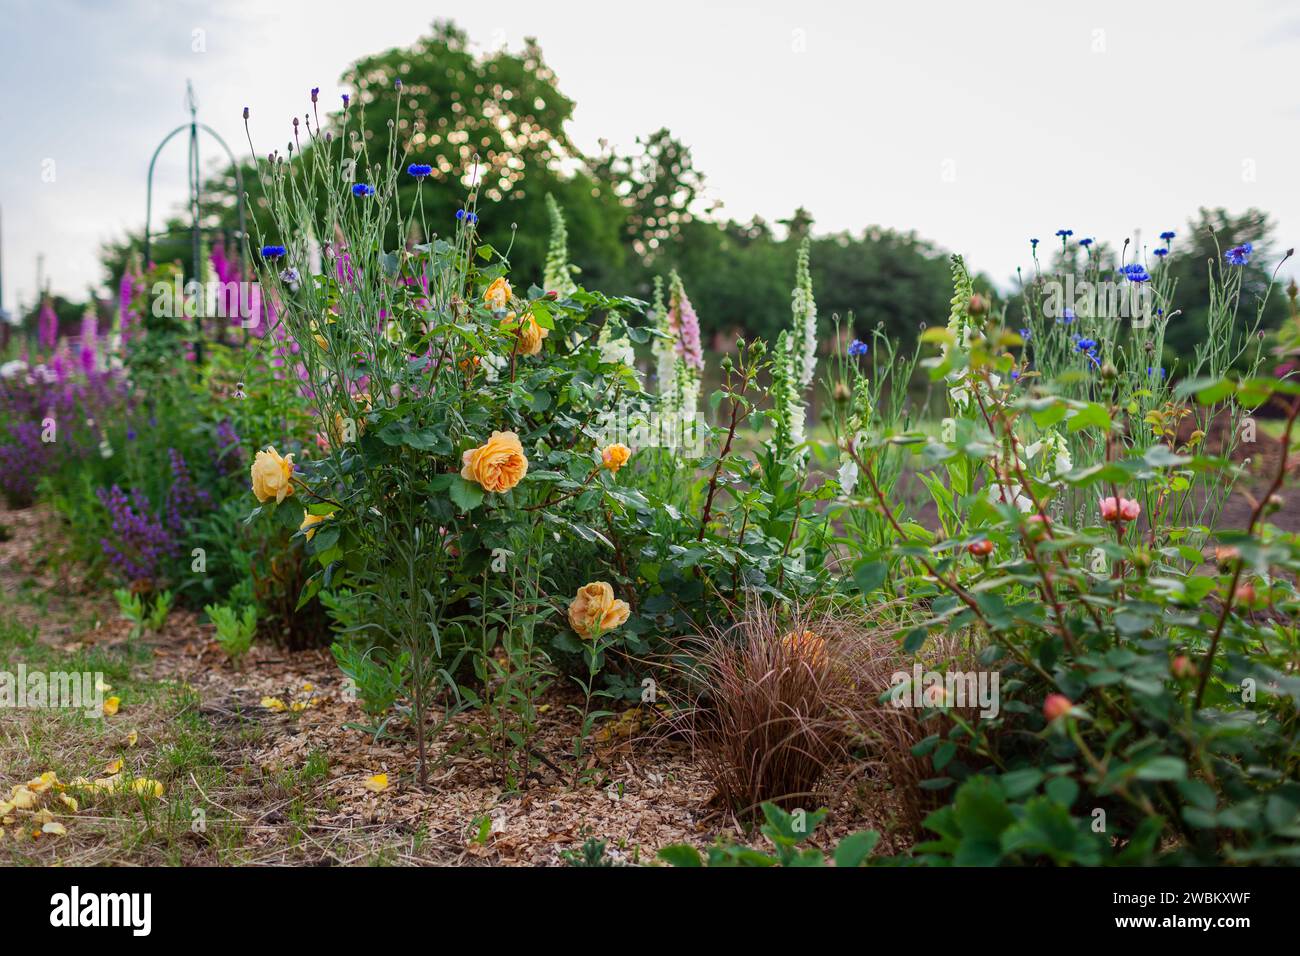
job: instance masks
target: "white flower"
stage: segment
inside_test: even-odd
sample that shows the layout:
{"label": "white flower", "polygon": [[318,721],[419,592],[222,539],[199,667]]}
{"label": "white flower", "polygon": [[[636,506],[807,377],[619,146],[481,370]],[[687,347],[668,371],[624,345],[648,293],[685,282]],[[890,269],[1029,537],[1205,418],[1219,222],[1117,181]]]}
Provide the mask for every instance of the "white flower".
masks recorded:
{"label": "white flower", "polygon": [[838,480],[844,494],[849,495],[853,494],[859,477],[859,470],[856,461],[850,458],[842,463],[838,471]]}
{"label": "white flower", "polygon": [[15,359],[0,365],[0,378],[6,379],[11,379],[16,377],[27,371],[28,367],[27,363],[20,359]]}
{"label": "white flower", "polygon": [[988,499],[994,504],[1005,504],[1012,503],[1012,498],[1017,509],[1023,513],[1029,513],[1034,510],[1033,503],[1030,498],[1015,491],[1013,484],[994,481],[988,485]]}

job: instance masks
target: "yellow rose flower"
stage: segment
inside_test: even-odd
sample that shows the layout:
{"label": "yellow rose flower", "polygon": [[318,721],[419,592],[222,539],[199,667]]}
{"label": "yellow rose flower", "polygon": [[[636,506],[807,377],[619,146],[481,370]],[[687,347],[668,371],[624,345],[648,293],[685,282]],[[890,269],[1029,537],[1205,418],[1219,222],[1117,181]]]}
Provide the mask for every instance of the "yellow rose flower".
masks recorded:
{"label": "yellow rose flower", "polygon": [[293,472],[293,454],[281,457],[272,446],[265,450],[259,451],[251,468],[252,490],[260,502],[266,502],[274,498],[278,504],[294,493],[290,478]]}
{"label": "yellow rose flower", "polygon": [[509,313],[503,323],[502,328],[516,333],[518,343],[516,347],[518,353],[527,356],[537,355],[541,350],[543,340],[548,336],[549,331],[538,324],[531,311],[525,313],[523,320],[521,324],[516,323],[515,313]]}
{"label": "yellow rose flower", "polygon": [[617,628],[627,621],[631,609],[625,601],[615,599],[612,587],[606,582],[594,582],[583,586],[569,606],[568,619],[573,630],[583,638],[590,639],[601,633]]}
{"label": "yellow rose flower", "polygon": [[300,526],[300,530],[304,531],[306,538],[309,542],[315,534],[315,524],[316,526],[332,515],[316,515],[304,512],[304,518]]}
{"label": "yellow rose flower", "polygon": [[631,449],[621,443],[614,443],[603,449],[601,453],[602,462],[605,468],[616,474],[622,466],[627,463],[631,455]]}
{"label": "yellow rose flower", "polygon": [[512,293],[509,282],[503,277],[499,277],[490,284],[484,296],[484,302],[488,309],[494,312],[500,312],[505,311]]}
{"label": "yellow rose flower", "polygon": [[516,486],[526,475],[528,462],[517,434],[512,431],[502,432],[494,431],[488,441],[482,446],[464,452],[461,477],[479,484],[488,492],[505,492]]}

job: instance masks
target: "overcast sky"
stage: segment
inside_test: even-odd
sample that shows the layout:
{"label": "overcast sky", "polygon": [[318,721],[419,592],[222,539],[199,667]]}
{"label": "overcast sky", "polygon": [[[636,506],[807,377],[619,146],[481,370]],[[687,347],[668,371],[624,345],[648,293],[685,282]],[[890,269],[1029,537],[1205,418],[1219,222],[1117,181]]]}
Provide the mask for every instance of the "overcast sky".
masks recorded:
{"label": "overcast sky", "polygon": [[[241,108],[250,105],[258,148],[280,144],[313,85],[330,101],[345,66],[360,56],[412,42],[435,17],[452,17],[483,49],[535,36],[577,110],[569,131],[580,147],[594,153],[600,137],[629,149],[637,136],[666,125],[690,146],[726,216],[777,220],[803,204],[813,213],[818,232],[881,226],[914,230],[1004,283],[1027,261],[1029,236],[1049,240],[1058,227],[1118,243],[1138,229],[1146,243],[1166,228],[1182,232],[1197,206],[1262,207],[1278,221],[1281,249],[1300,239],[1300,4],[1292,2],[921,2],[564,2],[501,0],[483,4],[311,0],[112,0],[0,0],[0,204],[3,208],[5,308],[33,300],[39,253],[53,291],[77,297],[101,280],[99,244],[143,223],[148,158],[162,136],[184,119],[185,80],[195,82],[202,118],[244,154]],[[179,136],[160,163],[157,199],[164,214],[185,200],[184,143]]]}

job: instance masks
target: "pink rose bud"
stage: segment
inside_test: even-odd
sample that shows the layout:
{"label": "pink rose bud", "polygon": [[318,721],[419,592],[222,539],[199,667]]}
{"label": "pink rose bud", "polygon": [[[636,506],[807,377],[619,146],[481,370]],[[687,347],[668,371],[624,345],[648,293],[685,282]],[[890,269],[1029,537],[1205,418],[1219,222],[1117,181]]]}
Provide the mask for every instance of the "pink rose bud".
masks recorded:
{"label": "pink rose bud", "polygon": [[1055,693],[1047,696],[1043,706],[1043,712],[1046,719],[1051,722],[1067,714],[1073,706],[1072,702],[1062,694]]}
{"label": "pink rose bud", "polygon": [[1112,497],[1100,499],[1100,510],[1103,520],[1111,522],[1118,521],[1126,522],[1134,520],[1141,514],[1141,506],[1136,500]]}
{"label": "pink rose bud", "polygon": [[980,541],[972,542],[967,546],[969,553],[977,557],[982,558],[986,557],[991,554],[994,549],[994,545],[991,540],[985,539]]}
{"label": "pink rose bud", "polygon": [[1174,676],[1180,680],[1196,676],[1197,671],[1195,665],[1187,655],[1178,655],[1173,660],[1171,666],[1171,670]]}

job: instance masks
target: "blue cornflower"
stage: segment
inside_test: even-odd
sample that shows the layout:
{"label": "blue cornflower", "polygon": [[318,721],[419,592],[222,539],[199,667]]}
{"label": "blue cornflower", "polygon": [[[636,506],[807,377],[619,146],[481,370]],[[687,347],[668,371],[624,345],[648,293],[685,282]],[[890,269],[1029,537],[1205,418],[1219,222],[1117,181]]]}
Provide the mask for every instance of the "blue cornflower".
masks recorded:
{"label": "blue cornflower", "polygon": [[319,87],[311,88],[311,103],[317,103],[320,89]]}
{"label": "blue cornflower", "polygon": [[1176,237],[1174,231],[1165,231],[1160,234],[1160,238],[1167,243]]}
{"label": "blue cornflower", "polygon": [[350,101],[350,95],[345,93],[341,95],[342,102],[344,109],[348,108]]}
{"label": "blue cornflower", "polygon": [[1021,372],[1017,369],[1013,369],[1010,373],[1010,378],[1014,381],[1019,379]]}
{"label": "blue cornflower", "polygon": [[855,339],[849,344],[847,352],[851,356],[859,356],[867,354],[869,350],[869,346],[860,340]]}
{"label": "blue cornflower", "polygon": [[1061,229],[1056,232],[1056,235],[1064,240],[1065,239],[1073,235],[1073,231],[1069,229]]}
{"label": "blue cornflower", "polygon": [[1251,243],[1244,243],[1228,250],[1224,255],[1228,264],[1236,266],[1243,266],[1248,264],[1250,255],[1252,254],[1253,248]]}
{"label": "blue cornflower", "polygon": [[1154,377],[1157,372],[1162,379],[1167,376],[1167,370],[1162,367],[1158,369],[1152,367],[1148,367],[1147,372],[1149,377]]}
{"label": "blue cornflower", "polygon": [[299,282],[300,276],[297,270],[293,268],[288,268],[280,272],[280,279],[287,284],[293,284]]}
{"label": "blue cornflower", "polygon": [[1030,243],[1031,241],[1031,249],[1035,251],[1040,240],[1036,238],[1031,238]]}
{"label": "blue cornflower", "polygon": [[1136,283],[1141,283],[1149,281],[1151,277],[1143,265],[1137,263],[1131,263],[1122,267],[1119,271],[1126,278],[1130,281]]}
{"label": "blue cornflower", "polygon": [[1063,309],[1062,316],[1057,320],[1063,324],[1070,324],[1074,322],[1076,317],[1074,312],[1071,308],[1067,307]]}
{"label": "blue cornflower", "polygon": [[1097,342],[1091,338],[1081,337],[1075,338],[1075,346],[1079,351],[1090,352],[1096,349]]}
{"label": "blue cornflower", "polygon": [[472,226],[478,222],[478,218],[476,214],[460,208],[456,213],[456,219],[465,221]]}
{"label": "blue cornflower", "polygon": [[261,254],[264,259],[273,259],[280,258],[286,255],[287,251],[285,247],[281,245],[267,245],[262,247]]}
{"label": "blue cornflower", "polygon": [[407,171],[410,175],[418,179],[427,177],[432,173],[432,167],[428,164],[410,164]]}
{"label": "blue cornflower", "polygon": [[1019,329],[1019,335],[1024,342],[1028,342],[1031,338],[1032,330],[1028,327]]}
{"label": "blue cornflower", "polygon": [[1161,247],[1153,250],[1153,255],[1162,258],[1169,254],[1169,249]]}
{"label": "blue cornflower", "polygon": [[1092,238],[1085,238],[1080,240],[1079,241],[1079,245],[1085,249],[1089,247],[1096,241]]}
{"label": "blue cornflower", "polygon": [[365,183],[358,183],[352,186],[353,196],[362,197],[374,195],[375,191],[374,187]]}

